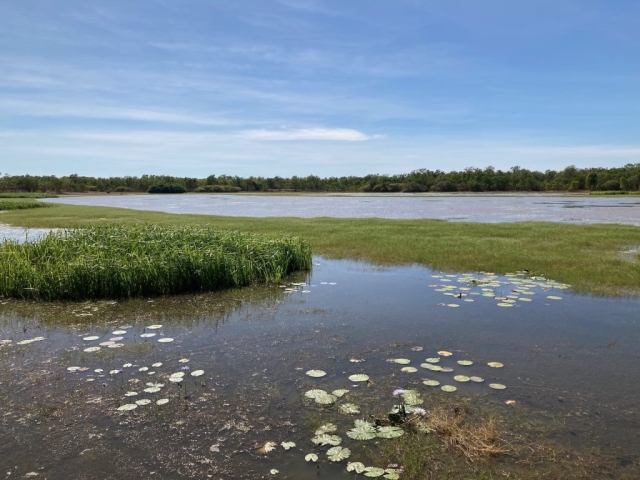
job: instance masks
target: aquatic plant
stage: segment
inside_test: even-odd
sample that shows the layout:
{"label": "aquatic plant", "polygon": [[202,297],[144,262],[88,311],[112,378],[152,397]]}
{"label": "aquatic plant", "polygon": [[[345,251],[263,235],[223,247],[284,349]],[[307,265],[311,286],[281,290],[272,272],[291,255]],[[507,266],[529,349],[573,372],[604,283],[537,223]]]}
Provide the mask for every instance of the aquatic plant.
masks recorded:
{"label": "aquatic plant", "polygon": [[80,300],[84,299],[141,297],[217,290],[225,288],[244,286],[256,282],[277,282],[292,271],[311,268],[311,250],[307,243],[298,238],[286,237],[273,238],[234,232],[225,232],[206,227],[177,227],[153,225],[134,226],[95,226],[51,232],[36,242],[19,243],[9,240],[0,245],[0,296],[46,300]]}

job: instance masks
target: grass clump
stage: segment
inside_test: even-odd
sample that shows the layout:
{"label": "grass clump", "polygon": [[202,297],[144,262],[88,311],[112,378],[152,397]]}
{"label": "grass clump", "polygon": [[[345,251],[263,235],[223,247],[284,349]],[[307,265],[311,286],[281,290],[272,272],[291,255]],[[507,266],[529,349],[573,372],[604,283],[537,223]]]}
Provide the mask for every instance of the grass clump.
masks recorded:
{"label": "grass clump", "polygon": [[27,200],[15,200],[12,198],[8,198],[10,199],[0,200],[0,211],[17,210],[38,208],[42,208],[53,207],[55,204],[48,203],[44,203]]}
{"label": "grass clump", "polygon": [[30,192],[0,192],[0,199],[7,198],[17,198],[21,199],[28,198],[32,199],[41,198],[58,198],[58,196],[53,194]]}
{"label": "grass clump", "polygon": [[19,243],[15,241],[6,241],[0,245],[0,296],[46,300],[72,300],[140,297],[210,291],[243,286],[256,282],[276,282],[294,270],[310,269],[312,256],[310,246],[299,238],[287,237],[272,238],[235,232],[220,231],[206,226],[163,226],[146,224],[139,226],[106,225],[69,229],[50,233],[37,242]]}

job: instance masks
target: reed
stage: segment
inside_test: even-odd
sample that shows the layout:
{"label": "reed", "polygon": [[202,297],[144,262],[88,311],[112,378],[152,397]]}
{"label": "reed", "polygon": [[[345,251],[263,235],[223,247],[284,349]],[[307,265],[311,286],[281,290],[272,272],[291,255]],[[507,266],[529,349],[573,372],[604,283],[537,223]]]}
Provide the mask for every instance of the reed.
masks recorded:
{"label": "reed", "polygon": [[277,282],[292,271],[310,269],[312,256],[309,244],[297,238],[282,236],[277,238],[223,231],[204,226],[163,226],[146,224],[137,226],[102,225],[61,230],[50,233],[37,242],[6,241],[0,245],[0,296],[46,300],[114,299],[209,291],[242,286],[257,282]]}

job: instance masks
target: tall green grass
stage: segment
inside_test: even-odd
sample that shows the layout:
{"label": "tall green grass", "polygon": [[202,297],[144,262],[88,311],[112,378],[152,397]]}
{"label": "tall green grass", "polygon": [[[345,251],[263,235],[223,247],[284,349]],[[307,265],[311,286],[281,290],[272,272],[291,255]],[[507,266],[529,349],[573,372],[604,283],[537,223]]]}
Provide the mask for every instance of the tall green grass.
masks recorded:
{"label": "tall green grass", "polygon": [[40,198],[58,198],[58,196],[53,194],[42,193],[28,192],[0,192],[0,198],[33,198],[31,199]]}
{"label": "tall green grass", "polygon": [[247,285],[254,282],[276,282],[294,270],[310,269],[312,256],[309,244],[295,237],[282,237],[276,238],[233,232],[218,231],[205,226],[166,226],[152,225],[130,226],[101,225],[52,232],[36,242],[20,243],[11,240],[0,244],[0,296],[48,300],[71,300],[140,297],[210,291]]}
{"label": "tall green grass", "polygon": [[0,211],[17,210],[24,209],[41,208],[45,208],[54,206],[54,204],[37,202],[32,200],[18,200],[9,199],[5,200],[0,200]]}

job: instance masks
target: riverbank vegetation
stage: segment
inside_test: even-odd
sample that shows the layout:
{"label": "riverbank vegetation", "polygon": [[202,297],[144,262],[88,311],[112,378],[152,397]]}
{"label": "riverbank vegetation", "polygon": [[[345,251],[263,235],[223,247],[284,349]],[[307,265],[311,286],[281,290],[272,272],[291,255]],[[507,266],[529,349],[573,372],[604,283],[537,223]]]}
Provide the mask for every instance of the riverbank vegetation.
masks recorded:
{"label": "riverbank vegetation", "polygon": [[210,291],[242,286],[257,282],[277,282],[292,271],[311,268],[311,251],[307,243],[297,238],[286,237],[272,238],[234,232],[223,232],[202,226],[167,226],[147,225],[129,226],[104,225],[51,232],[37,242],[20,243],[8,240],[0,245],[0,296],[52,300],[113,299]]}
{"label": "riverbank vegetation", "polygon": [[333,258],[348,258],[382,264],[421,264],[438,270],[453,271],[489,271],[504,273],[527,269],[533,272],[572,285],[575,291],[616,295],[636,295],[640,293],[640,228],[616,224],[604,225],[583,225],[535,222],[513,223],[470,223],[433,220],[348,219],[326,218],[255,218],[173,214],[113,208],[59,205],[54,209],[2,213],[0,220],[4,223],[27,227],[70,227],[97,223],[135,225],[145,222],[176,226],[197,225],[257,234],[297,236],[309,241],[315,254]]}
{"label": "riverbank vegetation", "polygon": [[102,178],[72,175],[62,177],[21,175],[0,177],[0,192],[38,192],[71,193],[94,192],[148,192],[151,187],[161,184],[179,186],[189,192],[253,192],[284,191],[329,192],[404,192],[408,193],[429,192],[495,192],[520,191],[640,191],[640,162],[617,168],[589,168],[581,169],[571,166],[559,171],[548,170],[544,172],[533,171],[517,167],[504,171],[488,167],[484,169],[468,168],[462,171],[445,172],[440,170],[419,169],[406,174],[391,175],[377,174],[362,176],[329,177],[323,178],[313,175],[303,177],[293,176],[288,178],[251,176],[246,178],[235,176],[212,174],[205,178],[178,177],[162,175],[150,175]]}
{"label": "riverbank vegetation", "polygon": [[46,203],[38,202],[32,199],[10,198],[0,198],[0,211],[18,210],[40,208],[54,207],[55,205],[50,203]]}

